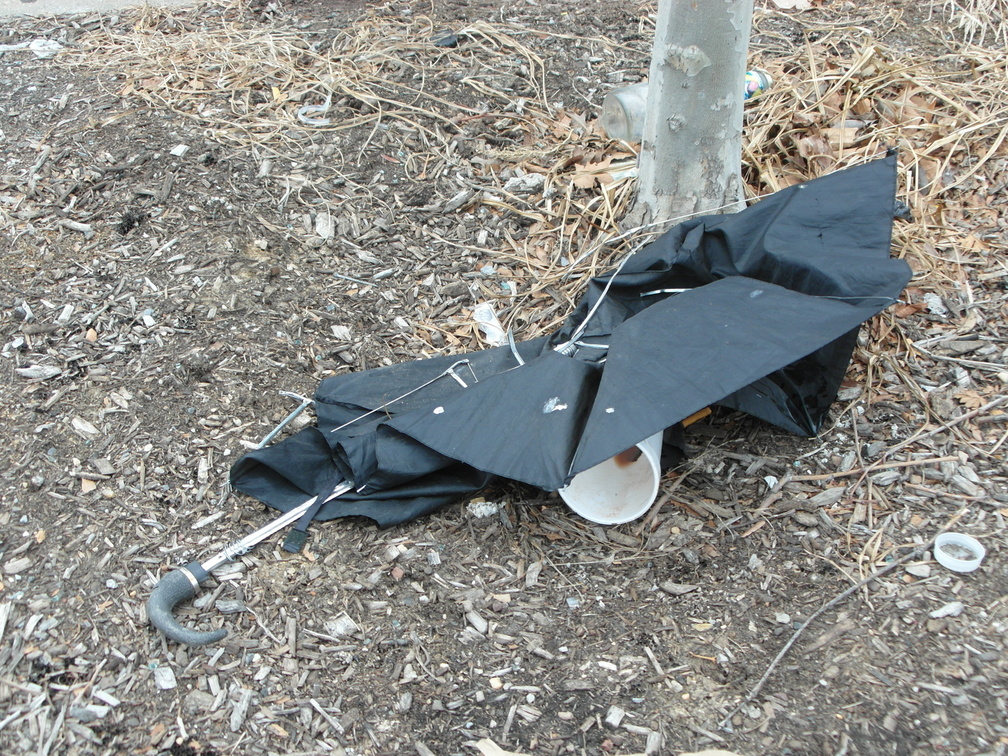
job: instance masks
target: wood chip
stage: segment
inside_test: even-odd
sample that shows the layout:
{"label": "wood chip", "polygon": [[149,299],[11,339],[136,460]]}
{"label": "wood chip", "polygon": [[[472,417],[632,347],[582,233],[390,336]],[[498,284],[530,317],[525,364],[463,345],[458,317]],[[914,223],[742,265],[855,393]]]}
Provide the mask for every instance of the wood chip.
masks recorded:
{"label": "wood chip", "polygon": [[609,708],[605,717],[606,724],[615,729],[619,727],[626,715],[626,711],[620,707],[612,704]]}
{"label": "wood chip", "polygon": [[174,689],[177,685],[176,677],[172,668],[164,666],[157,666],[153,672],[154,680],[157,687],[162,690],[169,690]]}
{"label": "wood chip", "polygon": [[238,732],[241,728],[246,719],[253,695],[253,691],[242,688],[239,691],[237,700],[233,703],[232,711],[229,720],[229,725],[232,732]]}
{"label": "wood chip", "polygon": [[58,376],[62,374],[62,369],[58,367],[50,365],[34,365],[23,368],[16,368],[15,372],[22,377],[32,380],[47,380]]}
{"label": "wood chip", "polygon": [[964,611],[965,605],[959,601],[954,601],[948,603],[937,609],[929,613],[929,617],[933,619],[940,619],[946,617],[957,617]]}
{"label": "wood chip", "polygon": [[680,596],[697,590],[700,586],[693,584],[684,584],[671,581],[663,581],[659,584],[659,588],[666,593],[675,596]]}

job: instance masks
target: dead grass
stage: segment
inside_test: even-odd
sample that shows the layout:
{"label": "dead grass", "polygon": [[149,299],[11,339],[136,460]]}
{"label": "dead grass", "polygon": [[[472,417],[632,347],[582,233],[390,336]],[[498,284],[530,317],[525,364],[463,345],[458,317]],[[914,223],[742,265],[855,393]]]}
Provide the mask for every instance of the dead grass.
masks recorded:
{"label": "dead grass", "polygon": [[[529,234],[519,241],[509,239],[496,255],[519,276],[519,295],[501,303],[505,325],[520,321],[532,323],[522,337],[551,331],[566,313],[547,319],[523,318],[552,290],[573,303],[588,277],[611,265],[649,232],[622,234],[619,223],[633,197],[635,154],[630,146],[607,140],[590,110],[556,109],[545,98],[546,64],[524,40],[528,30],[513,25],[479,22],[455,32],[466,44],[445,48],[432,44],[437,32],[430,18],[393,16],[376,8],[367,21],[340,32],[323,48],[298,35],[248,23],[245,2],[220,2],[207,5],[208,28],[187,28],[179,11],[148,8],[126,34],[109,29],[83,37],[67,64],[121,71],[121,96],[200,120],[216,140],[260,152],[296,153],[309,132],[369,128],[360,152],[378,135],[397,134],[408,148],[404,168],[416,179],[452,163],[452,144],[468,121],[496,119],[519,146],[486,149],[480,182],[470,203],[526,218]],[[1003,239],[977,237],[961,222],[968,214],[987,213],[976,194],[1002,177],[1008,127],[1008,74],[1002,50],[972,46],[967,68],[954,60],[920,61],[884,47],[857,23],[811,22],[819,38],[799,46],[775,34],[767,16],[757,13],[754,32],[767,42],[753,52],[753,63],[771,72],[775,88],[747,109],[744,151],[745,175],[749,199],[880,155],[889,147],[899,148],[902,171],[901,198],[912,211],[913,221],[898,226],[898,249],[920,273],[914,285],[940,288],[962,280],[963,246],[972,254],[989,255],[1004,249]],[[987,19],[990,23],[970,35],[981,42],[1005,31],[991,15],[1004,0],[946,3],[961,19]],[[506,190],[504,175],[542,174],[543,190],[528,198]],[[500,83],[519,70],[531,88],[518,98]],[[430,72],[448,73],[459,85],[445,88]],[[617,40],[592,40],[609,50],[621,50]]]}
{"label": "dead grass", "polygon": [[[940,11],[962,30],[969,43],[989,44],[993,47],[1000,45],[1002,49],[1008,47],[1008,2],[1004,0],[941,0]],[[936,0],[930,0],[933,12],[939,4]]]}

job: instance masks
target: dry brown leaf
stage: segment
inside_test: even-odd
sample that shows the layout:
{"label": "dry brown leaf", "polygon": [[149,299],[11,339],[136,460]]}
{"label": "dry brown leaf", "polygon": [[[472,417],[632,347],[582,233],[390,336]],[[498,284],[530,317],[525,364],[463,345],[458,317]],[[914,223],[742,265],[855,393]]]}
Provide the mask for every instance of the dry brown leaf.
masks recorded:
{"label": "dry brown leaf", "polygon": [[797,142],[797,148],[800,156],[807,159],[822,156],[833,156],[833,151],[828,141],[821,136],[817,135],[810,135],[800,138]]}
{"label": "dry brown leaf", "polygon": [[954,395],[954,398],[962,405],[969,409],[976,409],[982,406],[986,403],[986,399],[975,390],[969,389]]}
{"label": "dry brown leaf", "polygon": [[546,245],[536,245],[529,248],[530,253],[534,259],[540,262],[546,262],[550,260],[550,251]]}
{"label": "dry brown leaf", "polygon": [[923,310],[927,309],[925,304],[921,303],[917,303],[915,304],[904,304],[894,307],[892,311],[897,318],[904,318],[909,317]]}
{"label": "dry brown leaf", "polygon": [[843,111],[845,104],[844,96],[839,92],[834,92],[823,98],[822,105],[825,110],[834,115],[839,114]]}
{"label": "dry brown leaf", "polygon": [[573,150],[568,158],[560,163],[558,167],[560,170],[564,170],[574,165],[578,165],[583,164],[586,154],[584,148],[578,147]]}
{"label": "dry brown leaf", "polygon": [[872,113],[873,109],[871,101],[866,98],[861,98],[852,104],[851,110],[854,114],[863,116]]}
{"label": "dry brown leaf", "polygon": [[612,182],[612,177],[607,171],[613,159],[612,154],[596,161],[583,164],[581,168],[576,171],[572,180],[575,186],[585,189],[589,189],[597,183],[604,185]]}
{"label": "dry brown leaf", "polygon": [[858,127],[831,127],[823,130],[822,135],[826,138],[833,149],[838,149],[842,146],[849,147],[853,145],[857,138]]}
{"label": "dry brown leaf", "polygon": [[962,242],[962,247],[963,251],[978,250],[985,252],[990,251],[990,245],[978,238],[976,234],[970,233]]}

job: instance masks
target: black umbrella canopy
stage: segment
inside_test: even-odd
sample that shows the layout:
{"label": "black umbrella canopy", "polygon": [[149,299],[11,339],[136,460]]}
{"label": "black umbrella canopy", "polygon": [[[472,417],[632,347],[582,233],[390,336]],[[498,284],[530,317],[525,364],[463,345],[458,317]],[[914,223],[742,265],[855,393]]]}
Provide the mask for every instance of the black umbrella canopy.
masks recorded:
{"label": "black umbrella canopy", "polygon": [[616,272],[592,280],[582,302],[561,329],[551,337],[460,356],[435,358],[325,379],[315,395],[318,424],[274,446],[245,455],[232,470],[233,486],[283,511],[347,478],[353,480],[357,491],[323,505],[318,520],[358,513],[385,525],[406,521],[482,488],[495,475],[554,490],[576,475],[713,403],[741,410],[796,433],[813,436],[819,430],[849,362],[859,324],[892,303],[911,277],[907,263],[889,258],[897,158],[889,156],[778,192],[737,214],[705,216],[680,224],[629,258]]}

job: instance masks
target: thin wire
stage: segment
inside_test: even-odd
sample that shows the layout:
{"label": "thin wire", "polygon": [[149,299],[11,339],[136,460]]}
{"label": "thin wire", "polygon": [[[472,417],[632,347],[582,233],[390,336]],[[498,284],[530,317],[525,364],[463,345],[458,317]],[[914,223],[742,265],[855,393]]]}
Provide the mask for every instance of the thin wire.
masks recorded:
{"label": "thin wire", "polygon": [[385,411],[389,406],[429,386],[444,377],[451,376],[464,388],[468,388],[467,385],[455,371],[458,366],[463,365],[468,366],[475,382],[479,382],[477,377],[468,359],[463,359],[454,363],[443,372],[422,384],[391,400],[378,407],[366,412],[331,430],[330,434],[341,430],[365,418],[377,413]]}
{"label": "thin wire", "polygon": [[692,290],[688,288],[670,288],[666,289],[657,289],[652,291],[640,293],[639,297],[642,298],[663,294],[680,294]]}
{"label": "thin wire", "polygon": [[830,299],[840,301],[856,301],[861,302],[869,300],[874,300],[883,302],[887,305],[892,304],[898,301],[897,298],[877,296],[845,296],[823,295],[812,295],[824,299]]}
{"label": "thin wire", "polygon": [[[594,252],[596,248],[622,240],[645,229],[679,222],[693,218],[711,214],[715,212],[737,206],[739,202],[733,201],[716,207],[668,219],[656,221],[632,228],[613,237],[607,238],[598,245],[587,251],[567,267],[573,267]],[[634,250],[622,260],[614,272],[610,274],[609,279],[599,299],[568,341],[553,349],[569,357],[576,349],[575,341],[580,338],[588,324],[607,294],[616,276],[630,258],[638,252],[639,248]]]}
{"label": "thin wire", "polygon": [[[852,301],[863,302],[869,300],[873,300],[880,301],[887,305],[895,303],[897,299],[891,297],[873,296],[851,296],[829,295],[807,295],[821,299],[828,299],[840,301]],[[671,288],[667,289],[658,289],[647,292],[644,292],[639,295],[641,298],[663,294],[680,294],[694,289],[682,288]]]}
{"label": "thin wire", "polygon": [[554,350],[566,356],[570,356],[576,350],[577,346],[576,342],[580,339],[586,329],[589,322],[595,314],[607,295],[614,281],[624,266],[635,253],[634,252],[624,258],[613,272],[609,274],[609,278],[599,298],[588,313],[585,318],[575,330],[567,342],[556,346]]}
{"label": "thin wire", "polygon": [[518,351],[514,337],[513,330],[509,328],[507,332],[507,337],[509,346],[512,353],[519,365],[519,366],[523,366],[525,363]]}

